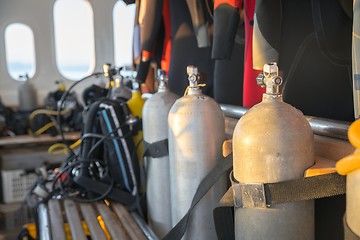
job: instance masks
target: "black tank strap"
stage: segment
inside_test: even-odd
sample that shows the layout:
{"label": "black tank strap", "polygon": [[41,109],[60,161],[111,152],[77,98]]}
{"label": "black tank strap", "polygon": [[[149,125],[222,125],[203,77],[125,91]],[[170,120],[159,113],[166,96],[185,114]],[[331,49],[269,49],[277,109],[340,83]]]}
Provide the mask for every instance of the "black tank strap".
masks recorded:
{"label": "black tank strap", "polygon": [[[191,212],[202,198],[217,181],[222,175],[232,167],[232,154],[231,154],[225,158],[220,160],[219,162],[201,182],[198,187],[194,196],[190,207],[188,211],[185,215],[177,224],[162,240],[180,240],[184,234],[186,230],[189,220]],[[224,219],[229,219],[224,216]]]}
{"label": "black tank strap", "polygon": [[169,155],[168,146],[168,139],[165,139],[151,143],[144,141],[144,152],[143,156],[146,157],[160,158],[161,157],[167,156]]}
{"label": "black tank strap", "polygon": [[[346,189],[346,177],[335,173],[322,175],[274,183],[268,183],[262,184],[263,193],[259,189],[259,184],[254,185],[256,191],[253,191],[253,185],[236,183],[233,177],[231,179],[233,183],[232,187],[226,193],[221,200],[218,207],[213,210],[216,230],[219,239],[234,239],[233,209],[235,204],[238,207],[255,207],[246,203],[250,202],[258,202],[252,199],[252,193],[257,192],[256,199],[262,198],[263,203],[259,204],[265,207],[276,204],[315,199],[329,197],[344,194]],[[177,224],[164,238],[164,240],[170,240],[181,239],[186,230],[191,213],[195,206],[224,173],[231,169],[233,164],[232,153],[228,156],[220,160],[218,164],[212,170],[201,182],[197,189],[191,205],[188,211],[185,215]],[[234,192],[238,191],[237,195],[234,199]],[[246,196],[250,199],[246,199],[241,196]],[[264,197],[259,196],[263,194]],[[236,204],[233,203],[235,199]],[[246,185],[246,187],[241,187]]]}

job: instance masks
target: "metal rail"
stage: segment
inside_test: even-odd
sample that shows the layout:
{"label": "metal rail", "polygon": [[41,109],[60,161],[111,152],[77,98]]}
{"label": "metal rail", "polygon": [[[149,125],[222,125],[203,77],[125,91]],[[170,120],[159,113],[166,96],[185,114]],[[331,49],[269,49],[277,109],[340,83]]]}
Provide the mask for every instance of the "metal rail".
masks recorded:
{"label": "metal rail", "polygon": [[[335,120],[316,117],[310,116],[305,116],[309,123],[314,133],[314,134],[328,137],[340,139],[344,140],[348,140],[347,133],[349,127],[351,123],[349,122]],[[240,119],[249,109],[239,106],[230,105],[226,104],[220,104],[221,108],[224,114],[227,117]]]}
{"label": "metal rail", "polygon": [[52,239],[50,233],[50,224],[49,219],[47,206],[43,203],[40,203],[38,208],[39,214],[39,229],[41,229],[37,232],[39,232],[39,239],[42,240],[48,240]]}
{"label": "metal rail", "polygon": [[131,214],[147,238],[149,240],[159,240],[159,239],[152,230],[145,222],[136,212],[132,212]]}

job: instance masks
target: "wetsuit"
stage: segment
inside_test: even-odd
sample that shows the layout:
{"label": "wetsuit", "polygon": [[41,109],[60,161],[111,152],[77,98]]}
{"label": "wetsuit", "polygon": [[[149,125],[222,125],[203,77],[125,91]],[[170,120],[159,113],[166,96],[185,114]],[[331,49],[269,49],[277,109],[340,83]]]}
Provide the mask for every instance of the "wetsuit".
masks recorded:
{"label": "wetsuit", "polygon": [[212,58],[215,59],[214,82],[214,98],[220,103],[222,103],[242,106],[243,98],[243,74],[245,39],[244,21],[240,21],[240,11],[242,7],[242,1],[236,0],[215,0],[214,5],[214,31],[212,51]]}
{"label": "wetsuit", "polygon": [[[169,87],[171,91],[179,95],[183,95],[188,83],[186,69],[187,65],[193,65],[197,66],[199,70],[207,80],[207,86],[203,89],[203,93],[213,97],[213,82],[214,60],[211,59],[211,47],[199,47],[196,36],[194,32],[194,27],[188,6],[186,0],[170,0],[170,10],[172,39],[171,62],[169,73]],[[206,1],[201,0],[204,19],[210,29],[212,25],[212,20],[207,8]]]}
{"label": "wetsuit", "polygon": [[[305,114],[320,117],[350,121],[354,121],[351,79],[351,39],[352,21],[341,6],[339,0],[329,0],[325,1],[315,0],[258,0],[256,8],[254,34],[254,66],[261,68],[265,62],[277,61],[285,81],[283,92],[284,101],[289,103],[299,109]],[[315,200],[315,239],[343,239],[343,233],[342,220],[345,209],[345,195]]]}
{"label": "wetsuit", "polygon": [[283,92],[284,100],[301,110],[303,114],[333,119],[349,121],[354,121],[351,78],[351,39],[352,21],[342,7],[339,0],[330,0],[326,1],[314,0],[299,1],[289,0],[284,1],[276,0],[258,0],[256,8],[254,36],[254,66],[260,69],[265,62],[277,61],[280,69],[283,73],[285,82]]}

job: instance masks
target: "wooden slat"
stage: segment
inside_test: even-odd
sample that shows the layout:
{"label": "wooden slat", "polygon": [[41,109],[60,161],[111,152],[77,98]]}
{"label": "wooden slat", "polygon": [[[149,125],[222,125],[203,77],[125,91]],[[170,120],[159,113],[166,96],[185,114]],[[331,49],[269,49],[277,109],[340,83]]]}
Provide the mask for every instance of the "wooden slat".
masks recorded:
{"label": "wooden slat", "polygon": [[223,143],[222,147],[222,151],[223,157],[227,157],[230,153],[231,154],[233,149],[232,148],[232,139],[228,139],[230,140],[225,140]]}
{"label": "wooden slat", "polygon": [[145,240],[147,239],[142,231],[131,215],[125,207],[119,203],[115,203],[111,205],[113,208],[124,227],[131,238],[132,239]]}
{"label": "wooden slat", "polygon": [[91,204],[89,204],[81,203],[80,206],[81,211],[84,218],[91,234],[91,238],[93,239],[100,240],[105,240],[107,239],[105,234],[102,229],[97,219],[97,214],[96,214],[94,209]]}
{"label": "wooden slat", "polygon": [[129,239],[129,237],[127,236],[125,231],[118,222],[110,208],[103,203],[96,203],[97,208],[103,219],[105,223],[105,225],[112,239],[123,239],[121,240]]}
{"label": "wooden slat", "polygon": [[53,237],[53,239],[60,240],[65,240],[66,236],[64,228],[64,222],[63,215],[61,210],[60,203],[58,200],[51,199],[50,201],[49,199],[48,205],[50,220],[51,230],[51,234]]}
{"label": "wooden slat", "polygon": [[[44,143],[50,143],[57,142],[62,140],[60,136],[52,136],[48,134],[43,134],[39,136],[24,135],[20,135],[13,137],[1,137],[0,140],[0,146],[23,145],[25,144]],[[74,141],[78,139],[80,137],[80,133],[78,132],[74,132],[70,133],[64,133],[64,136],[66,140],[70,140]]]}
{"label": "wooden slat", "polygon": [[84,232],[81,222],[80,216],[75,203],[71,200],[68,199],[64,200],[64,205],[68,223],[69,223],[70,229],[71,234],[73,239],[80,240],[87,240],[87,238]]}

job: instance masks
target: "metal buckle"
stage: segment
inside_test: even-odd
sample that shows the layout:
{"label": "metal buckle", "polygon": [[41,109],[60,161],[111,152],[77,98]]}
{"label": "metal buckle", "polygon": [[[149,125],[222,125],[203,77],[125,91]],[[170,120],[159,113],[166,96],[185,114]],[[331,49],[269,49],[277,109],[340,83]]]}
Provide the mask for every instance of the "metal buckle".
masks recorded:
{"label": "metal buckle", "polygon": [[234,197],[234,203],[235,207],[242,208],[265,208],[267,207],[266,202],[266,198],[265,193],[264,184],[260,183],[249,183],[245,184],[237,183],[233,185]]}

